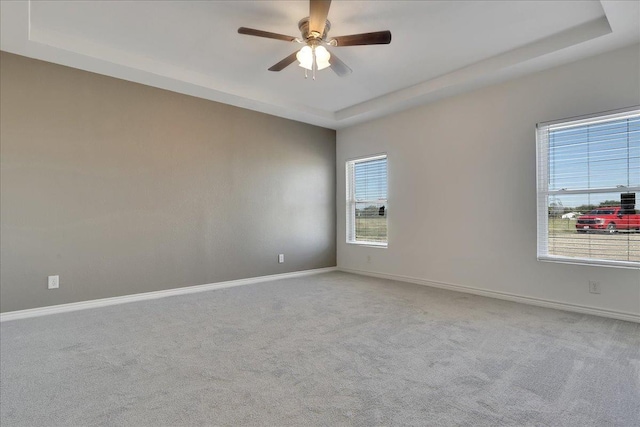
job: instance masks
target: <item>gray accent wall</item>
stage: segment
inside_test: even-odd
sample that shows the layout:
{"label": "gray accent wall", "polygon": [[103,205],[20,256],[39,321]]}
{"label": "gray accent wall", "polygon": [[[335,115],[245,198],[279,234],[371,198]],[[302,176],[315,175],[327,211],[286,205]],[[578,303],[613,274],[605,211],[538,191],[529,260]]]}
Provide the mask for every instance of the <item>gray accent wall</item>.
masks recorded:
{"label": "gray accent wall", "polygon": [[[0,58],[1,251],[0,306],[1,312],[332,266],[336,266],[335,131],[2,52]],[[47,275],[60,275],[60,289],[47,290]],[[285,264],[278,264],[278,253],[285,253]]]}

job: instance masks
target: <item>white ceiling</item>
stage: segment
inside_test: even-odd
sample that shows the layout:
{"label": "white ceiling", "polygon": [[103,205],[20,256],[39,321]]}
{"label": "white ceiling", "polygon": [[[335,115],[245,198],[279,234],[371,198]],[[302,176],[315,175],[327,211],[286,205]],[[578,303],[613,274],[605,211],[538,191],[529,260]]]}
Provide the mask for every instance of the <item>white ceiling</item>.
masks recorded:
{"label": "white ceiling", "polygon": [[0,3],[0,48],[6,51],[327,127],[337,129],[467,90],[575,60],[640,41],[640,1],[333,1],[329,15],[332,36],[390,29],[393,38],[390,45],[339,47],[330,49],[353,69],[353,74],[340,78],[328,69],[318,72],[316,80],[305,79],[303,70],[294,64],[277,74],[266,69],[299,48],[298,44],[237,34],[237,28],[243,26],[300,37],[296,23],[308,14],[308,1],[20,1]]}

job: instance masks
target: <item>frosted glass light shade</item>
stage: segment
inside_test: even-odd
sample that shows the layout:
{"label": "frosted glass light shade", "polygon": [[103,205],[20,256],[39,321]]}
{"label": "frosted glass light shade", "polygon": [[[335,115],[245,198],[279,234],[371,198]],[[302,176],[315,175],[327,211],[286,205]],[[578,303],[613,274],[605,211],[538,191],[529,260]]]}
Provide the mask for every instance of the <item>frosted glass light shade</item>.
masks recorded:
{"label": "frosted glass light shade", "polygon": [[319,70],[321,70],[330,66],[329,60],[330,58],[330,54],[324,46],[318,46],[315,50],[316,62],[318,71]]}
{"label": "frosted glass light shade", "polygon": [[299,62],[299,66],[308,70],[312,70],[313,60],[313,56],[311,47],[307,45],[302,48],[296,55],[296,57]]}

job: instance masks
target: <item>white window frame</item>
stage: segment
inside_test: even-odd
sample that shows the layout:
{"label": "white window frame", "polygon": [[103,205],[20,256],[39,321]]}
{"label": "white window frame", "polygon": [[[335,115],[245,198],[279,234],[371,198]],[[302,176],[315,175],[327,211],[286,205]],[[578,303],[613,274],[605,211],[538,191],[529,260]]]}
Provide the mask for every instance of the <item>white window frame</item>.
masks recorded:
{"label": "white window frame", "polygon": [[[350,159],[345,162],[346,190],[346,243],[363,246],[370,246],[380,248],[387,248],[389,240],[388,202],[388,193],[386,199],[366,200],[355,200],[355,179],[354,175],[355,169],[355,164],[374,160],[387,159],[387,194],[388,192],[388,172],[389,166],[387,153],[380,153],[378,154]],[[363,203],[361,202],[384,203],[387,214],[385,216],[387,224],[387,242],[382,242],[356,240],[355,225],[355,218],[356,203]]]}
{"label": "white window frame", "polygon": [[[578,189],[571,189],[549,190],[549,143],[547,135],[550,130],[573,126],[578,126],[590,123],[598,123],[598,121],[620,120],[626,117],[636,117],[640,111],[640,105],[627,108],[540,123],[536,124],[536,145],[537,159],[536,163],[537,181],[537,260],[574,264],[598,265],[602,266],[640,269],[640,262],[607,260],[595,258],[583,258],[562,256],[549,254],[548,239],[548,216],[549,198],[558,195],[602,193],[621,194],[621,187]],[[623,192],[640,192],[640,186],[624,187]]]}

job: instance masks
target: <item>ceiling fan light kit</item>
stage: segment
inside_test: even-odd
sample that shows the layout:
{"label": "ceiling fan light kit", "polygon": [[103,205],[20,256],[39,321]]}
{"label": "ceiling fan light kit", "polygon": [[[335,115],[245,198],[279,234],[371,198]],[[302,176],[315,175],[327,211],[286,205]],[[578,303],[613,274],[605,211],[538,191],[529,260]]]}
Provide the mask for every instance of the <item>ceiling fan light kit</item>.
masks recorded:
{"label": "ceiling fan light kit", "polygon": [[315,64],[315,69],[320,70],[324,69],[330,66],[330,54],[324,46],[313,46],[305,45],[296,55],[296,57],[299,62],[299,66],[307,70],[313,70]]}
{"label": "ceiling fan light kit", "polygon": [[325,46],[339,47],[344,46],[372,45],[377,44],[389,44],[391,40],[390,30],[336,37],[327,40],[327,35],[332,25],[327,19],[331,0],[310,0],[310,16],[300,20],[298,25],[302,38],[297,38],[290,36],[243,27],[238,28],[238,33],[248,35],[305,44],[300,50],[293,53],[268,69],[277,72],[282,70],[297,60],[299,66],[305,69],[305,79],[308,75],[308,70],[312,72],[313,79],[315,80],[315,72],[329,67],[340,77],[347,75],[353,71],[334,54],[329,52]]}

